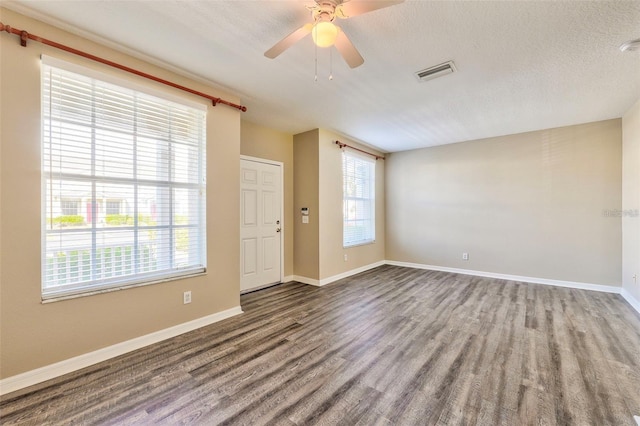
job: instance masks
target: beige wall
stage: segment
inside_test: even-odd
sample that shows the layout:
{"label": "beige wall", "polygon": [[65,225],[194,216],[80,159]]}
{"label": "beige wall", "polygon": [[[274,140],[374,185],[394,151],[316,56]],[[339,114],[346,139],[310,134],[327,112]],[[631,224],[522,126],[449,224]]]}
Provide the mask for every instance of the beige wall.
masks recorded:
{"label": "beige wall", "polygon": [[[0,267],[2,271],[0,286],[0,378],[8,377],[231,308],[239,306],[239,195],[240,111],[224,106],[209,107],[207,122],[208,273],[202,276],[46,304],[41,304],[41,248],[40,54],[47,54],[123,77],[157,89],[186,97],[183,93],[81,59],[31,41],[26,48],[21,47],[16,36],[2,33],[0,37],[0,106],[1,110],[0,183]],[[238,103],[235,97],[182,77],[7,10],[0,9],[2,22],[121,63]],[[194,303],[182,305],[182,292],[192,290]],[[191,99],[203,102],[200,98],[189,95]]]}
{"label": "beige wall", "polygon": [[241,140],[240,153],[244,155],[275,161],[282,162],[284,170],[284,209],[282,220],[284,235],[284,276],[293,276],[294,256],[294,212],[293,208],[294,184],[293,149],[293,135],[282,132],[242,120],[241,125]]}
{"label": "beige wall", "polygon": [[[387,187],[392,189],[387,195],[387,259],[392,260],[496,273],[615,286],[621,286],[621,218],[603,216],[603,209],[621,209],[621,119],[606,121],[391,154],[387,164]],[[462,261],[462,252],[469,252],[469,261]]]}
{"label": "beige wall", "polygon": [[[319,185],[320,213],[319,239],[320,249],[320,279],[324,279],[361,267],[385,260],[385,227],[384,201],[385,187],[384,182],[385,160],[376,161],[376,238],[375,243],[347,248],[343,248],[343,200],[342,163],[342,151],[335,144],[336,140],[352,145],[381,156],[381,153],[360,145],[353,141],[326,130],[320,129],[319,134],[319,151],[320,173]],[[345,253],[348,260],[344,261]]]}
{"label": "beige wall", "polygon": [[[294,275],[309,278],[315,280],[319,279],[319,188],[319,161],[318,140],[319,130],[315,129],[301,134],[294,135],[294,259]],[[309,211],[309,224],[302,224],[300,211],[302,207],[307,207]]]}
{"label": "beige wall", "polygon": [[640,217],[628,213],[640,210],[640,100],[622,117],[623,149],[623,187],[622,210],[627,213],[622,217],[623,241],[622,276],[623,287],[638,301],[640,301]]}

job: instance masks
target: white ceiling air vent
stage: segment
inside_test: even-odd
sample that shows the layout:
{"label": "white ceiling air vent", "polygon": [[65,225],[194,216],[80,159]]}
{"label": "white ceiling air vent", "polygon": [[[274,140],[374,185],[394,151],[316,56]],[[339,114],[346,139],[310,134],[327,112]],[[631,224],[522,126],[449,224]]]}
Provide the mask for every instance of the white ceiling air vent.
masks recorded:
{"label": "white ceiling air vent", "polygon": [[453,61],[449,61],[417,72],[415,74],[419,81],[425,81],[440,77],[457,71],[457,70]]}

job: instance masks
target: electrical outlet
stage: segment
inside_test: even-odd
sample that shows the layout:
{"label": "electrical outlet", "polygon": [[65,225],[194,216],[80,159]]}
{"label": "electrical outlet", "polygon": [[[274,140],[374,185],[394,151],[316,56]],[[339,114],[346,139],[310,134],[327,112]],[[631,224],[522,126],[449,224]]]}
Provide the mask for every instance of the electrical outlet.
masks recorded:
{"label": "electrical outlet", "polygon": [[183,304],[187,304],[191,303],[192,299],[192,296],[191,291],[185,291],[183,294]]}
{"label": "electrical outlet", "polygon": [[346,254],[344,254],[344,262],[347,262],[348,260],[348,255]]}
{"label": "electrical outlet", "polygon": [[469,260],[469,254],[465,252],[465,253],[462,254],[462,259],[466,261]]}

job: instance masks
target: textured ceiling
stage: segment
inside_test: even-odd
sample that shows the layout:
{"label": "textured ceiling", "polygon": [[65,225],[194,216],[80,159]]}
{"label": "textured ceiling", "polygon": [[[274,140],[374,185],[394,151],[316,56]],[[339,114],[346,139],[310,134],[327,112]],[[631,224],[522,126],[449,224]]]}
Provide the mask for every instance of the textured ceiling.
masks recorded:
{"label": "textured ceiling", "polygon": [[[640,98],[640,52],[622,54],[617,47],[628,39],[640,38],[640,0],[592,1],[437,1],[415,0],[338,22],[366,60],[360,68],[350,69],[334,49],[318,49],[318,82],[314,81],[315,48],[309,36],[272,61],[262,54],[283,37],[310,20],[305,6],[313,1],[169,1],[33,1],[3,1],[2,5],[45,21],[65,24],[65,29],[83,31],[134,50],[235,91],[249,109],[242,118],[294,134],[318,127],[329,129],[378,148],[391,152],[620,117]],[[453,59],[459,72],[426,82],[418,82],[413,72]],[[328,79],[332,61],[333,79]]]}

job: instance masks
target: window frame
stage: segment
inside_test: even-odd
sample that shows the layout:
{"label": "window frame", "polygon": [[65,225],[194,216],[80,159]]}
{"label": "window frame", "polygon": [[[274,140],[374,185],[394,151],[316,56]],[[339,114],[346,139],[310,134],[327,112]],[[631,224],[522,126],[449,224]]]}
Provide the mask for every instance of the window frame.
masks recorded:
{"label": "window frame", "polygon": [[[376,205],[376,187],[375,183],[376,177],[376,161],[365,155],[343,149],[342,154],[342,171],[343,199],[343,239],[343,248],[349,248],[363,245],[374,244],[376,240],[376,219],[375,215]],[[367,181],[369,187],[366,190],[361,188],[361,193],[367,192],[371,196],[367,197],[347,196],[347,189],[346,162],[351,159],[368,165],[369,171]],[[363,222],[369,222],[368,231],[364,237],[360,239],[347,239],[351,234],[347,232],[349,222],[353,223],[358,221]],[[349,218],[348,206],[350,201],[354,203],[360,202],[364,204],[368,204],[368,215],[363,219]]]}
{"label": "window frame", "polygon": [[[42,171],[42,203],[41,294],[43,302],[52,301],[135,287],[205,274],[207,270],[206,179],[207,105],[202,103],[154,89],[138,83],[48,56],[42,55],[41,83],[42,89],[40,98],[42,102],[41,123]],[[46,168],[45,149],[47,142],[50,150],[53,143],[51,137],[46,141],[45,125],[54,121],[51,116],[47,114],[45,102],[46,92],[46,74],[49,67],[80,75],[85,79],[90,79],[97,84],[104,84],[108,86],[118,86],[114,90],[128,91],[135,94],[135,106],[140,102],[156,102],[167,107],[188,108],[193,113],[197,137],[197,183],[179,184],[177,180],[170,178],[168,182],[156,183],[156,188],[165,187],[171,192],[187,187],[199,194],[195,197],[190,196],[189,200],[196,200],[196,206],[191,217],[196,219],[183,226],[173,220],[179,214],[177,206],[173,201],[164,207],[163,214],[172,218],[165,234],[168,238],[159,240],[157,245],[170,245],[162,249],[169,252],[177,250],[176,245],[180,243],[176,231],[184,228],[190,237],[194,229],[196,241],[189,242],[189,253],[193,253],[192,246],[196,247],[195,252],[196,263],[181,268],[171,255],[170,262],[163,258],[157,262],[162,263],[154,272],[145,273],[140,265],[140,258],[131,260],[135,273],[117,277],[93,279],[96,262],[93,258],[96,248],[95,238],[96,226],[92,226],[90,230],[92,237],[91,247],[82,248],[83,251],[91,250],[91,279],[62,285],[53,285],[47,281],[48,256],[47,235],[52,230],[47,228],[48,203],[52,193],[48,193],[47,180],[59,179],[64,169]],[[115,201],[119,203],[120,216],[128,203],[125,199],[99,198],[93,195],[94,208],[92,214],[97,215],[99,210],[106,216],[107,202]],[[149,185],[148,180],[141,179],[134,171],[133,177],[124,181],[131,185]],[[83,202],[81,197],[71,196],[64,199],[77,201],[79,214],[83,214]],[[84,181],[99,182],[99,176],[92,172]],[[141,226],[137,219],[131,227],[133,233],[139,232]],[[90,127],[85,123],[78,124],[95,132],[95,124],[92,120]],[[170,147],[177,142],[171,138],[165,142]],[[92,100],[97,94],[96,90],[91,90]],[[134,202],[143,202],[135,194]],[[92,153],[90,162],[95,162],[95,154]],[[106,267],[100,270],[100,276],[104,275]],[[78,263],[83,254],[76,254]],[[96,143],[93,135],[91,145]],[[156,228],[167,226],[158,224]],[[155,167],[160,167],[156,160]]]}

